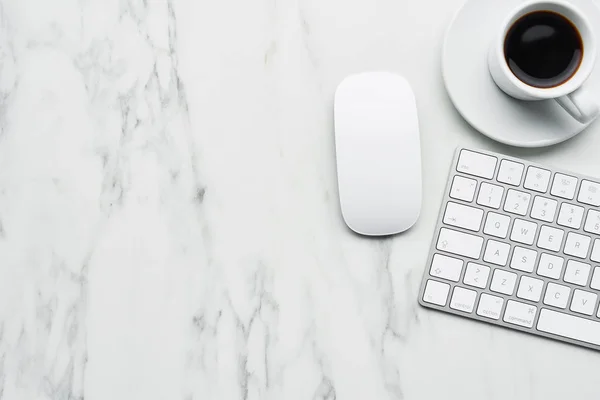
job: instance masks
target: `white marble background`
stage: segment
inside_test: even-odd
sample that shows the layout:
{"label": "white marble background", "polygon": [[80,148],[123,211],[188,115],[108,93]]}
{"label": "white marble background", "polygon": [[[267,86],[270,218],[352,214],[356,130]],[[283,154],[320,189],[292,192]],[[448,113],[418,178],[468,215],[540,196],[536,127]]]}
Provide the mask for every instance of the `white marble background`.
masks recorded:
{"label": "white marble background", "polygon": [[[599,399],[600,354],[420,309],[415,300],[454,146],[476,146],[560,165],[585,174],[599,170],[600,128],[593,128],[566,144],[538,151],[518,151],[496,145],[470,129],[457,115],[442,89],[438,53],[445,28],[463,0],[53,0],[0,0],[0,400],[172,400],[287,399],[325,400],[518,399]],[[339,218],[333,152],[331,100],[336,85],[347,73],[380,68],[397,71],[410,78],[419,99],[423,140],[425,199],[421,221],[409,234],[386,240],[361,239],[348,231]]]}

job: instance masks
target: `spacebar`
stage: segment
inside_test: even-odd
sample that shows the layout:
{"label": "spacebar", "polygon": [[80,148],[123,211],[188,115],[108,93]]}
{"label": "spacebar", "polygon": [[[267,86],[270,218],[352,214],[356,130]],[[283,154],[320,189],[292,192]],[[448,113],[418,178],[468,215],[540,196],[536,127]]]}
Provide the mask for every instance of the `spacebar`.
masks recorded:
{"label": "spacebar", "polygon": [[537,330],[576,340],[596,345],[600,345],[600,322],[596,322],[586,319],[545,309],[543,309],[540,314],[539,320],[537,326]]}

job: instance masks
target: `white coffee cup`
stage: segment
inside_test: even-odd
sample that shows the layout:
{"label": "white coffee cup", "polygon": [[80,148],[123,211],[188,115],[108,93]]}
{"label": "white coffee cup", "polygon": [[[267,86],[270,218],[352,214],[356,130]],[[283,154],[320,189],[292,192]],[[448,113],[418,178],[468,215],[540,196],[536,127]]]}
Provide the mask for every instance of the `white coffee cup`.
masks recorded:
{"label": "white coffee cup", "polygon": [[[588,93],[583,86],[593,70],[596,60],[596,38],[589,22],[585,15],[572,4],[557,0],[547,0],[545,1],[530,1],[524,3],[511,12],[501,25],[497,36],[492,43],[488,59],[489,69],[493,79],[499,88],[509,95],[520,100],[530,101],[554,99],[570,114],[581,123],[588,123],[596,118],[600,112],[600,108],[598,104]],[[511,27],[522,17],[536,11],[550,11],[561,15],[570,21],[580,34],[583,45],[583,57],[577,70],[570,78],[561,84],[550,88],[541,88],[529,85],[515,76],[508,65],[505,55],[505,41]]]}

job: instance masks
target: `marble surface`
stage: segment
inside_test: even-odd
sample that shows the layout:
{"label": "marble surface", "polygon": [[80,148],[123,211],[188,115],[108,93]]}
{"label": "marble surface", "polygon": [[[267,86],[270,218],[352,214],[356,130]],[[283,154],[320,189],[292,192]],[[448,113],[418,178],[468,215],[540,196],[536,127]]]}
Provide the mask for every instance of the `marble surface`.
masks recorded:
{"label": "marble surface", "polygon": [[[459,145],[479,147],[591,174],[599,170],[600,126],[596,125],[568,143],[547,149],[519,150],[497,145],[469,128],[458,115],[444,92],[439,65],[443,33],[462,0],[427,1],[387,0],[219,0],[0,0],[0,400],[306,399],[311,400],[382,399],[599,399],[599,353],[424,310],[417,305],[416,297],[453,149]],[[405,75],[413,85],[419,101],[424,159],[424,202],[421,220],[408,234],[378,241],[352,235],[340,220],[333,153],[332,98],[335,87],[346,74],[370,69],[389,69]]]}

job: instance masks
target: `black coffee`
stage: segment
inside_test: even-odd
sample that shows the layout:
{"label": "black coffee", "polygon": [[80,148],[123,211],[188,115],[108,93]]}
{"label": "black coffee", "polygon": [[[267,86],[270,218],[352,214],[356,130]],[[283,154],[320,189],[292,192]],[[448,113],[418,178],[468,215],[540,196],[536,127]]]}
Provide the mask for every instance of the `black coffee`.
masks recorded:
{"label": "black coffee", "polygon": [[509,30],[506,37],[504,50],[507,63],[515,76],[528,85],[540,88],[549,88],[557,86],[567,81],[576,73],[583,58],[583,42],[577,28],[566,18],[559,14],[548,11],[537,11],[526,15],[517,20]]}

